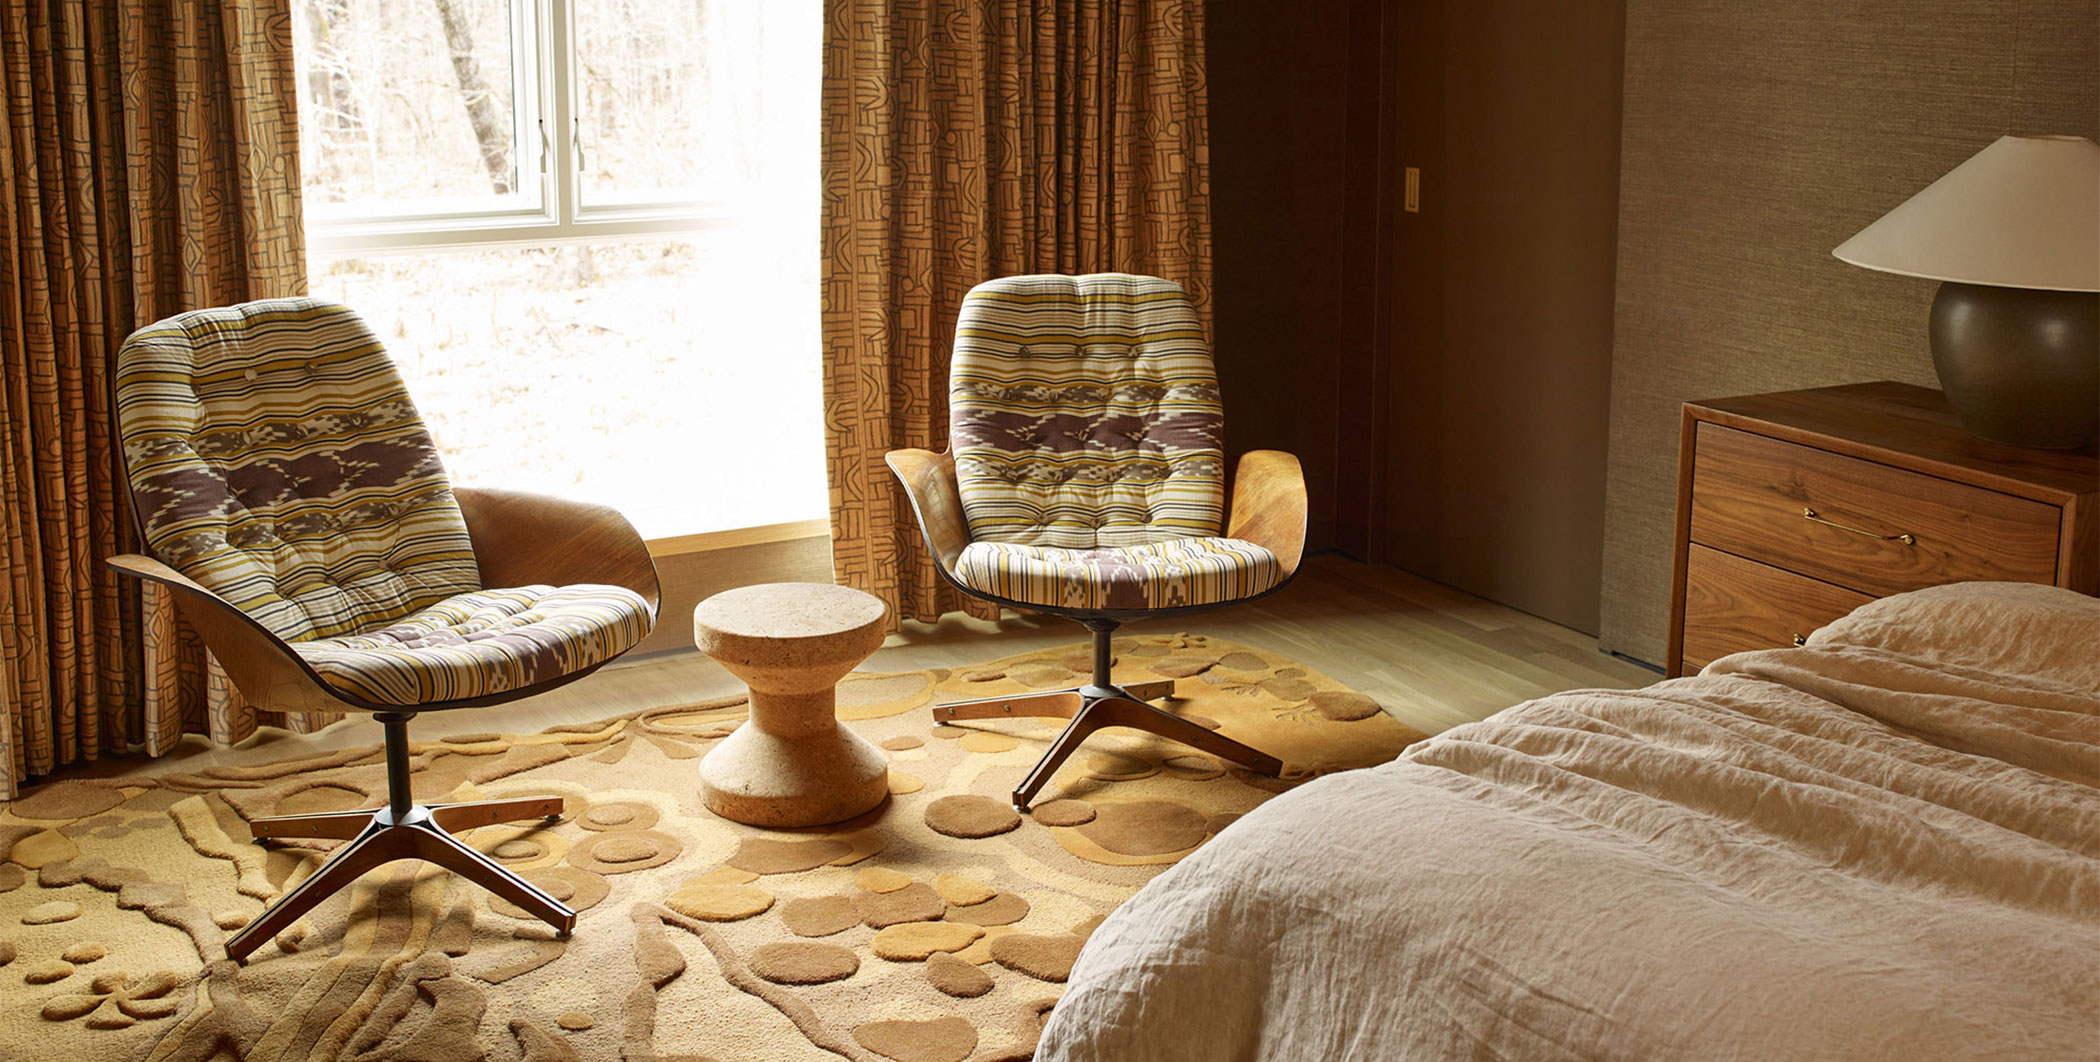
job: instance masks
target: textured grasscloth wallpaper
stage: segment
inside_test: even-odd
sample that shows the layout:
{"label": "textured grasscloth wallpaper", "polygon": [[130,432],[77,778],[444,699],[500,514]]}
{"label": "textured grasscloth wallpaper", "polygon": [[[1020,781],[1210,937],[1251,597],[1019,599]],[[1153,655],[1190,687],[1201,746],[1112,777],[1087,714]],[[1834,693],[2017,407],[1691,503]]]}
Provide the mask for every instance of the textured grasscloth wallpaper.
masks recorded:
{"label": "textured grasscloth wallpaper", "polygon": [[1831,248],[2004,133],[2100,135],[2100,2],[2084,0],[1628,0],[1601,640],[1603,647],[1659,663],[1666,641],[1679,407],[1684,400],[1879,379],[1936,386],[1923,332],[1934,283],[1858,269],[1830,257]]}

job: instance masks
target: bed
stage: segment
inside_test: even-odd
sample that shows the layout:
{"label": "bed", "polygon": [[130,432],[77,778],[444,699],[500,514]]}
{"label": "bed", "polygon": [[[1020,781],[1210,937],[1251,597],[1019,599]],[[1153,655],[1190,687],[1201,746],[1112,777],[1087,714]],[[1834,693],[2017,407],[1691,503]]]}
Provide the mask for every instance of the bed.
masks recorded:
{"label": "bed", "polygon": [[1874,601],[1817,633],[1804,648],[1735,654],[1690,677],[1631,691],[1573,691],[1530,702],[1416,745],[1386,766],[1325,777],[1267,803],[1142,890],[1095,931],[1043,1033],[1038,1060],[1619,1059],[2093,1059],[2100,1047],[2100,601],[2050,587],[1972,582]]}

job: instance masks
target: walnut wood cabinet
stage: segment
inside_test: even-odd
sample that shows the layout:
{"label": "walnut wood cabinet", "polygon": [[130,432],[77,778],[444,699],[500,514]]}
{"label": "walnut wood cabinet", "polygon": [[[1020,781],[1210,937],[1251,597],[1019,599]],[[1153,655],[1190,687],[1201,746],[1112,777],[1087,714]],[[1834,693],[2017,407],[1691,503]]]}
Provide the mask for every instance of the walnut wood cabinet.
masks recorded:
{"label": "walnut wood cabinet", "polygon": [[1946,582],[1992,580],[2037,582],[2100,595],[2100,458],[2092,451],[2048,451],[1988,442],[1963,432],[1939,391],[1889,381],[1686,403],[1683,410],[1668,673],[1687,674],[1730,652],[1799,644],[1810,632],[1873,598]]}

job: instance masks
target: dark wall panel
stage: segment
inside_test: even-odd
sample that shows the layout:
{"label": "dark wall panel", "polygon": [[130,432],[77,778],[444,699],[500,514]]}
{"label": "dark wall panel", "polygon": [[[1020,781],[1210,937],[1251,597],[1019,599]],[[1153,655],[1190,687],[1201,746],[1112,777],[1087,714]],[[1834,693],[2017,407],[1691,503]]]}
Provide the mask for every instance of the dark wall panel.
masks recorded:
{"label": "dark wall panel", "polygon": [[1622,40],[1621,5],[1543,0],[1441,1],[1404,5],[1393,83],[1398,165],[1422,168],[1421,213],[1399,215],[1394,234],[1393,323],[1385,370],[1384,532],[1376,558],[1582,630],[1597,630],[1610,358]]}
{"label": "dark wall panel", "polygon": [[1206,32],[1214,241],[1214,348],[1227,414],[1227,444],[1235,451],[1268,448],[1296,453],[1305,466],[1312,505],[1312,545],[1333,546],[1337,496],[1336,441],[1337,374],[1344,336],[1344,220],[1347,91],[1346,64],[1350,4],[1211,4]]}

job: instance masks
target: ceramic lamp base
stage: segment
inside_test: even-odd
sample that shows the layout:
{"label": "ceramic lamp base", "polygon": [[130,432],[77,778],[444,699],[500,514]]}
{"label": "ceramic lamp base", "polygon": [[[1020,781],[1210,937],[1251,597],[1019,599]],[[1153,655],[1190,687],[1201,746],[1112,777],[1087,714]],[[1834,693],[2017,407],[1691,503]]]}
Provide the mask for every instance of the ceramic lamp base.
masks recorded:
{"label": "ceramic lamp base", "polygon": [[1930,341],[1936,369],[1945,394],[1966,431],[1985,439],[2041,448],[2076,449],[2093,443],[2100,430],[2100,294],[2008,288],[1949,282],[1939,287],[1930,315]]}

